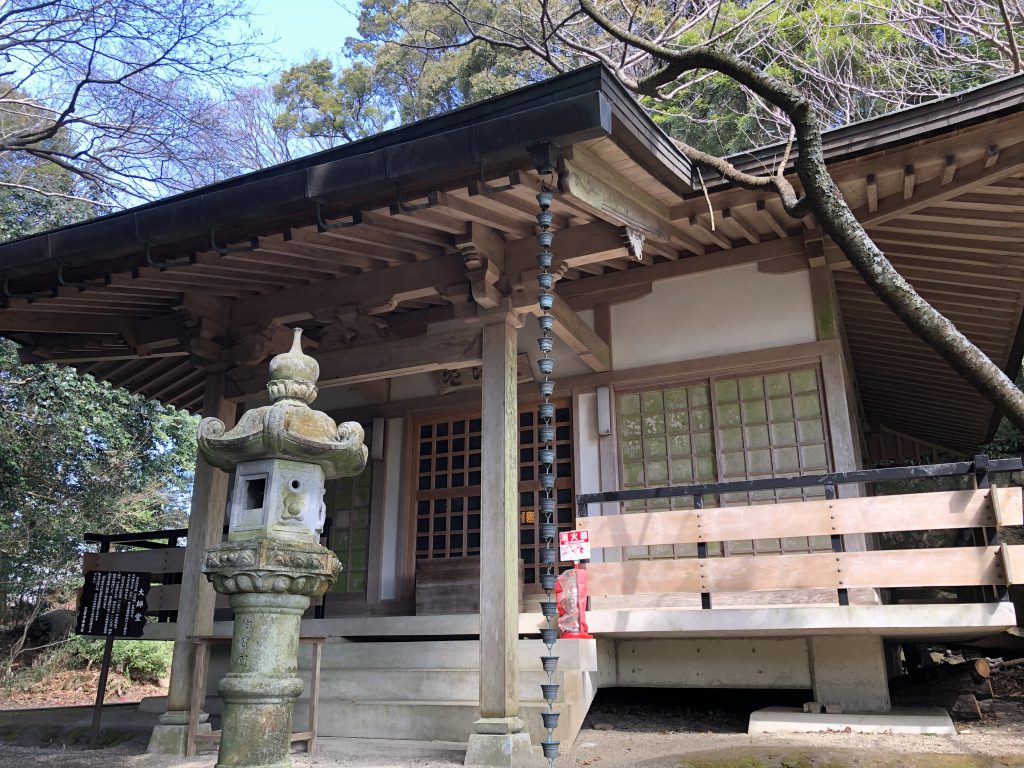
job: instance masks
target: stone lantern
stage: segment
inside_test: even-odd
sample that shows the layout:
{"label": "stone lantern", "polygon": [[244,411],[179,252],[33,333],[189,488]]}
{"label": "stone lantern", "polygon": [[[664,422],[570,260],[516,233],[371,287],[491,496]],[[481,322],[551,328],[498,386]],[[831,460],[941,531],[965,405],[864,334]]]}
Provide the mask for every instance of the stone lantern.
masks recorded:
{"label": "stone lantern", "polygon": [[288,766],[294,702],[304,687],[296,672],[301,617],[313,598],[321,596],[335,581],[342,568],[334,553],[318,544],[326,513],[323,499],[325,479],[359,474],[368,459],[362,429],[357,423],[336,424],[328,415],[308,407],[317,395],[318,363],[300,350],[301,329],[296,329],[292,349],[271,359],[268,391],[273,404],[246,412],[230,432],[218,418],[203,419],[198,430],[198,447],[208,464],[236,474],[229,509],[229,540],[205,551],[203,570],[218,593],[227,594],[235,615],[229,672],[219,684],[224,703],[218,764],[220,768]]}

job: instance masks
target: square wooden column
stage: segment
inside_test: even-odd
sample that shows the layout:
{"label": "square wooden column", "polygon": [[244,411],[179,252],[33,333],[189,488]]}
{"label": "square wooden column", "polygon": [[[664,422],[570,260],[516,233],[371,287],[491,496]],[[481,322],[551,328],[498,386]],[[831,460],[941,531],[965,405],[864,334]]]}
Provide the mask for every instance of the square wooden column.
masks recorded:
{"label": "square wooden column", "polygon": [[465,762],[466,766],[519,766],[537,764],[528,735],[519,716],[518,674],[519,566],[518,435],[516,331],[522,323],[514,313],[503,312],[489,317],[483,331],[482,414],[482,456],[480,582],[480,718],[474,724],[474,732],[470,737]]}
{"label": "square wooden column", "polygon": [[[188,531],[176,623],[176,629],[166,713],[160,716],[160,724],[155,727],[147,751],[185,755],[185,737],[187,729],[194,647],[189,637],[199,635],[209,635],[212,631],[216,592],[201,571],[204,550],[222,540],[228,489],[228,474],[207,464],[202,457],[197,455]],[[225,375],[223,370],[208,371],[205,385],[202,416],[219,418],[229,428],[235,424],[236,404],[224,398]]]}

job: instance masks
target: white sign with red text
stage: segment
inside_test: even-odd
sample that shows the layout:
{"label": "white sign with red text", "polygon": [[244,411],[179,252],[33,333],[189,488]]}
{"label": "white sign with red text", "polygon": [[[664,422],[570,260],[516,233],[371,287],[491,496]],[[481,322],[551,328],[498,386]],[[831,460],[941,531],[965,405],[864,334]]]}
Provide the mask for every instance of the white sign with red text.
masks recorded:
{"label": "white sign with red text", "polygon": [[577,561],[591,558],[591,550],[589,538],[589,531],[585,530],[578,531],[567,531],[559,533],[559,540],[560,560],[565,561]]}

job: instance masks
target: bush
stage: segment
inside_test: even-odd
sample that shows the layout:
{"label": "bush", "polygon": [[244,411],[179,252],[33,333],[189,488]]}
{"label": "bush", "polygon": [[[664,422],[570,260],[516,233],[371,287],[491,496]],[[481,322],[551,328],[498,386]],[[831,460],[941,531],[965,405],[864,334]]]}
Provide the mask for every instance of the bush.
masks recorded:
{"label": "bush", "polygon": [[[110,664],[134,680],[142,682],[155,682],[169,673],[171,663],[173,643],[168,641],[155,641],[116,639],[113,646]],[[66,647],[71,660],[85,666],[99,665],[102,661],[104,640],[86,638],[76,635],[69,642]]]}

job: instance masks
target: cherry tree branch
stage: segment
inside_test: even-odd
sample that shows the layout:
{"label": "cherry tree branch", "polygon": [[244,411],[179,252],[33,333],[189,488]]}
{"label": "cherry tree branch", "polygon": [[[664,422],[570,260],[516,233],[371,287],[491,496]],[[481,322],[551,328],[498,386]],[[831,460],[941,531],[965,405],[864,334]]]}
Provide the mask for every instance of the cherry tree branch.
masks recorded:
{"label": "cherry tree branch", "polygon": [[771,76],[716,45],[702,45],[679,49],[656,44],[618,26],[599,11],[593,0],[580,0],[581,8],[608,34],[651,55],[660,65],[656,70],[626,84],[637,92],[657,99],[660,89],[693,70],[710,69],[730,77],[781,110],[790,121],[799,151],[794,165],[806,196],[797,202],[777,185],[783,171],[781,165],[771,177],[755,177],[739,171],[726,161],[689,148],[691,159],[716,170],[732,183],[753,188],[775,187],[790,215],[808,209],[870,287],[915,335],[919,336],[1019,429],[1024,430],[1024,395],[1002,371],[949,320],[928,303],[893,266],[852,213],[826,167],[820,125],[812,103],[794,85]]}

